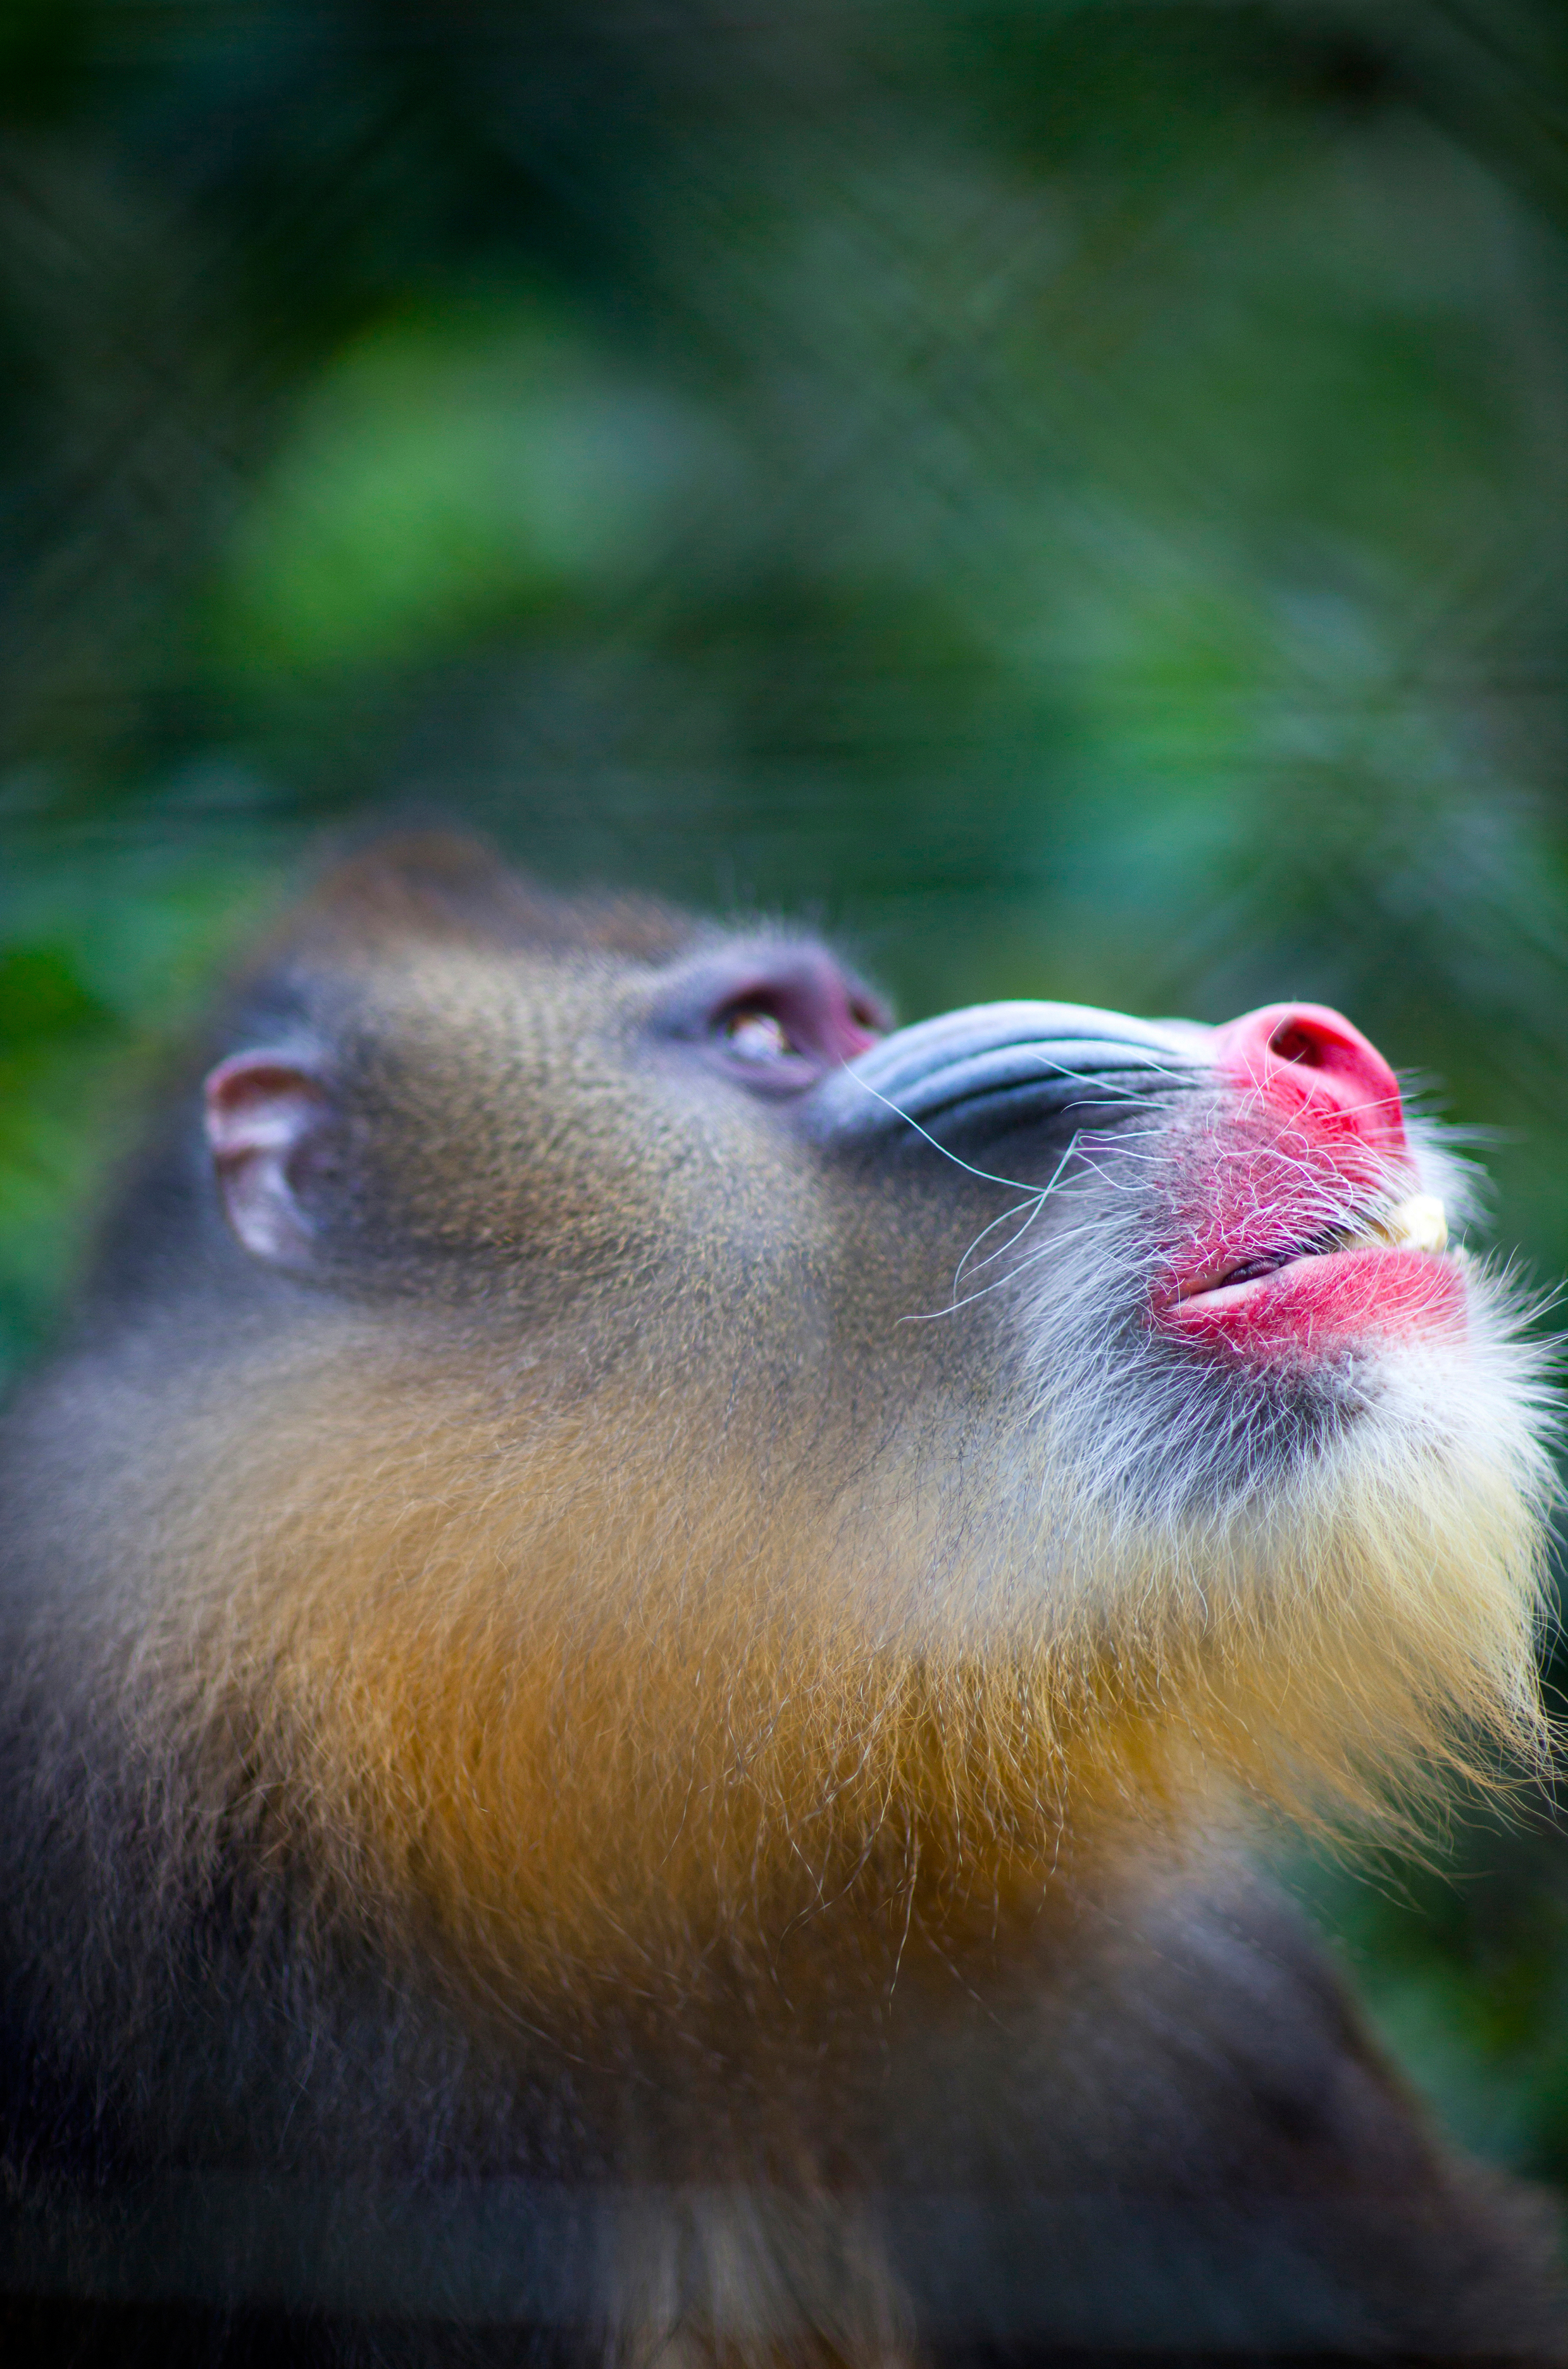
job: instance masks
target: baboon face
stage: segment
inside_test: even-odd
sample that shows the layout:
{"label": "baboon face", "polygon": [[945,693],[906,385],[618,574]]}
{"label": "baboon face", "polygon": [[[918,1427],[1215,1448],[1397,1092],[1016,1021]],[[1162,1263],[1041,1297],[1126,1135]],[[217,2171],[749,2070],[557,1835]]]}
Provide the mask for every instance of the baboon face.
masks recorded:
{"label": "baboon face", "polygon": [[581,1373],[601,1377],[640,1358],[684,1390],[796,1436],[860,1426],[866,1440],[944,1420],[979,1427],[1021,1453],[1048,1437],[1052,1470],[1115,1516],[1255,1497],[1362,1436],[1473,1423],[1478,1373],[1498,1385],[1499,1324],[1489,1287],[1446,1242],[1457,1175],[1428,1134],[1406,1125],[1393,1072],[1345,1019],[1316,1005],[1272,1006],[1218,1030],[1047,1002],[990,1003],[895,1031],[878,1000],[820,944],[775,933],[732,936],[692,927],[650,948],[587,942],[502,946],[406,941],[298,978],[296,1014],[279,1042],[237,1051],[208,1080],[208,1126],[231,1226],[246,1252],[331,1294],[476,1306],[495,1342],[573,1338]]}

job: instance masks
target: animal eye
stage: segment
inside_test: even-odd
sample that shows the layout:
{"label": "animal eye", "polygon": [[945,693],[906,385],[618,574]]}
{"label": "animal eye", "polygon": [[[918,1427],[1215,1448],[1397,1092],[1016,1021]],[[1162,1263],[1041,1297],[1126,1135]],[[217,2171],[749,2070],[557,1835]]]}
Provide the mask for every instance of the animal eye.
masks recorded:
{"label": "animal eye", "polygon": [[788,1057],[797,1050],[776,1015],[761,1008],[742,1007],[727,1013],[722,1024],[722,1033],[728,1051],[738,1059],[761,1064]]}
{"label": "animal eye", "polygon": [[694,1044],[708,1068],[751,1095],[775,1101],[806,1093],[824,1077],[865,1051],[887,1023],[878,1005],[822,948],[772,939],[709,957],[671,986],[667,1002],[652,1015],[658,1034]]}

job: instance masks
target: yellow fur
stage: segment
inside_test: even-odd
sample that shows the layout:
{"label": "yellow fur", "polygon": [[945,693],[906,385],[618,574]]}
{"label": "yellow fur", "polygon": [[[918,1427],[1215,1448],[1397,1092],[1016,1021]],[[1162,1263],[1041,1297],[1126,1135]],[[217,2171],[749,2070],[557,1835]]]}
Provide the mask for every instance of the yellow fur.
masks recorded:
{"label": "yellow fur", "polygon": [[255,1772],[279,1849],[306,1844],[327,1889],[431,1938],[476,1982],[691,1981],[692,1935],[720,1935],[741,1955],[844,1903],[895,1954],[910,1920],[954,1933],[1038,1897],[1055,1862],[1213,1802],[1219,1781],[1306,1817],[1375,1810],[1420,1791],[1438,1770],[1539,1745],[1531,1654],[1540,1585],[1540,1470],[1416,1440],[1397,1453],[1347,1449],[1250,1513],[1157,1531],[1049,1518],[1054,1483],[1046,1441],[1001,1520],[984,1453],[972,1450],[965,1493],[928,1483],[918,1440],[888,1457],[857,1492],[825,1494],[810,1442],[773,1460],[787,1475],[759,1490],[757,1457],[723,1442],[691,1402],[678,1418],[608,1385],[565,1409],[517,1402],[422,1357],[388,1361],[352,1331],[309,1371],[255,1378],[249,1450],[217,1424],[160,1532],[181,1585],[166,1587],[130,1678],[132,1711],[210,1759],[214,1800],[233,1786],[235,1756]]}

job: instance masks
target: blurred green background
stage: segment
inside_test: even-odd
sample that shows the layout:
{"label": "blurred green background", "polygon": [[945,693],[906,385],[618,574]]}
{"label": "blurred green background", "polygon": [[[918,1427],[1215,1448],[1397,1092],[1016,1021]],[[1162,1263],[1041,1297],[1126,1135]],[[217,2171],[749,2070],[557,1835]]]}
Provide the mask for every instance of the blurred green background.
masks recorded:
{"label": "blurred green background", "polygon": [[[1542,1],[808,0],[750,8],[695,0],[0,0],[0,1368],[45,1340],[136,1078],[189,1012],[209,966],[329,830],[387,806],[456,811],[551,879],[635,882],[706,905],[780,907],[844,933],[909,1016],[956,1001],[1038,993],[1215,1018],[1288,993],[1342,1003],[1448,1115],[1486,1134],[1498,1239],[1547,1287],[1568,1268],[1568,11]],[[1568,2181],[1568,1838],[1533,1798],[1510,1827],[1462,1814],[1441,1861],[1302,1873],[1385,2031],[1462,2134],[1501,2159]]]}

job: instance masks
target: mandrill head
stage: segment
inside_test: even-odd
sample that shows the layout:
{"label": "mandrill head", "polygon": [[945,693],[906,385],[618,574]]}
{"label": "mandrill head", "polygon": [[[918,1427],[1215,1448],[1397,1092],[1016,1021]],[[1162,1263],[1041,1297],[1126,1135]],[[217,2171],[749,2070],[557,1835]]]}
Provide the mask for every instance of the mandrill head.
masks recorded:
{"label": "mandrill head", "polygon": [[[1398,1799],[1442,1767],[1537,1742],[1533,1656],[1547,1474],[1530,1362],[1496,1282],[1447,1242],[1457,1175],[1368,1040],[1330,1010],[1281,1004],[1215,1030],[1050,1003],[993,1003],[893,1032],[877,1001],[819,944],[765,928],[729,933],[636,904],[562,904],[524,887],[464,843],[399,841],[332,876],[245,984],[178,1148],[142,1183],[160,1297],[205,1348],[164,1396],[121,1484],[156,1507],[124,1635],[128,1680],[221,1787],[228,1756],[298,1847],[468,1952],[570,1967],[796,1928],[849,1910],[906,1934],[1040,1894],[1053,1865],[1242,1789],[1310,1815]],[[115,1286],[132,1333],[139,1290],[129,1253]]]}

